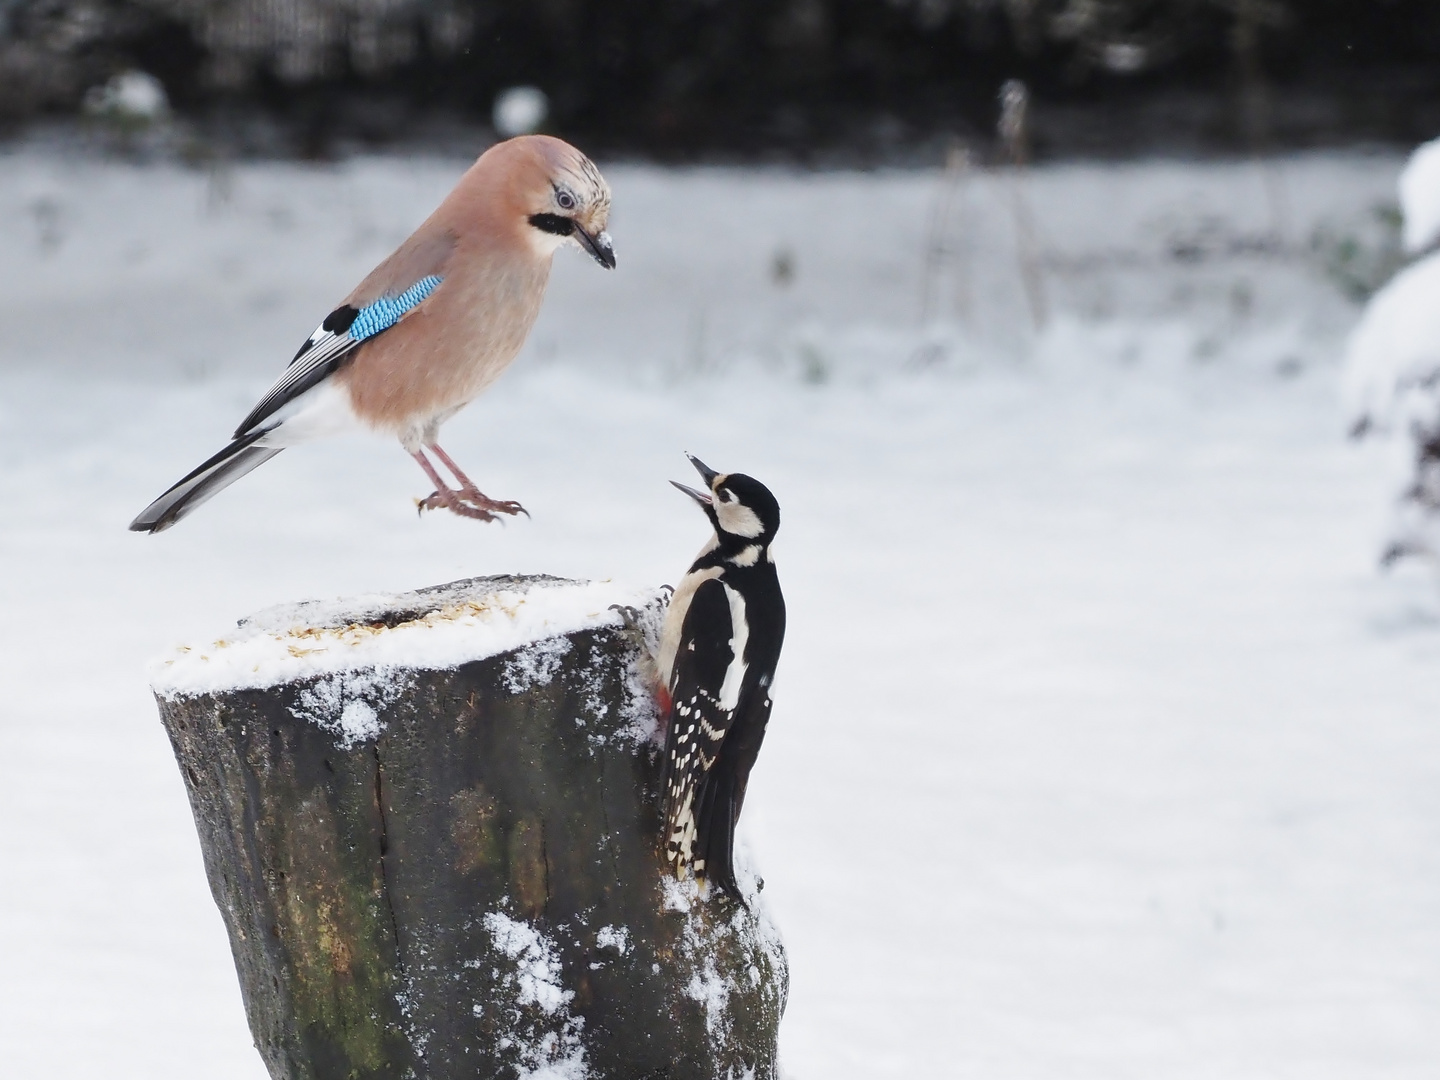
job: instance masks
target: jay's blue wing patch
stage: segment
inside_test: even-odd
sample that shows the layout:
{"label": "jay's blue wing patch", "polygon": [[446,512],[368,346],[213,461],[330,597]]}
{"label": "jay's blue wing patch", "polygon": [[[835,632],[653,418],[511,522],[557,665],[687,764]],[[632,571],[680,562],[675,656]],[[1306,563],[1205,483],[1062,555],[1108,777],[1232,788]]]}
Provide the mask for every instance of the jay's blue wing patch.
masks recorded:
{"label": "jay's blue wing patch", "polygon": [[331,312],[301,347],[282,376],[241,423],[235,433],[236,439],[252,433],[284,407],[332,375],[358,345],[396,324],[406,314],[430,296],[443,280],[439,275],[428,275],[397,296],[381,298],[361,308],[345,305]]}
{"label": "jay's blue wing patch", "polygon": [[395,324],[403,315],[426,299],[441,282],[442,278],[436,275],[428,275],[396,297],[383,297],[360,309],[348,329],[349,336],[358,343],[377,334]]}

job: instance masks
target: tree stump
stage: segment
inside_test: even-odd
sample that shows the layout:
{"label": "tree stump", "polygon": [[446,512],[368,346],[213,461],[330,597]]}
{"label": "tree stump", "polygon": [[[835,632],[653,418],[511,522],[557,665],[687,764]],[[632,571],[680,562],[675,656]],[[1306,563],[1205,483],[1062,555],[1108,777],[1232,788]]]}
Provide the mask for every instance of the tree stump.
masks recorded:
{"label": "tree stump", "polygon": [[275,609],[244,621],[229,639],[181,651],[156,668],[155,693],[190,797],[211,889],[228,931],[252,1032],[273,1080],[484,1077],[705,1078],[776,1075],[776,1037],[789,983],[784,951],[759,899],[760,879],[742,870],[743,906],[674,881],[661,866],[658,719],[644,679],[644,631],[626,625],[610,604],[632,605],[651,634],[664,601],[607,584],[511,577],[474,579],[411,594]]}

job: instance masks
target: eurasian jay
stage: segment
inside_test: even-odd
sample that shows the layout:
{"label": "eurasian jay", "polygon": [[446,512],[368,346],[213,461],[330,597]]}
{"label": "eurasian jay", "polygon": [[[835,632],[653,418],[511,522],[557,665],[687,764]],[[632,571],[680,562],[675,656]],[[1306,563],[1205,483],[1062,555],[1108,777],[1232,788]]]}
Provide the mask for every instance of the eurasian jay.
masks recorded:
{"label": "eurasian jay", "polygon": [[[608,269],[616,265],[606,228],[611,198],[607,184],[588,157],[558,138],[535,135],[503,141],[484,153],[429,218],[328,315],[300,349],[286,371],[237,428],[231,443],[156,499],[128,527],[150,533],[166,529],[197,506],[287,447],[357,426],[394,435],[421,466],[436,490],[419,504],[421,510],[439,508],[484,521],[524,511],[518,502],[494,500],[483,494],[436,442],[440,425],[489,387],[518,354],[537,316],[556,249],[574,242]],[[457,488],[445,483],[426,450],[455,477]]]}

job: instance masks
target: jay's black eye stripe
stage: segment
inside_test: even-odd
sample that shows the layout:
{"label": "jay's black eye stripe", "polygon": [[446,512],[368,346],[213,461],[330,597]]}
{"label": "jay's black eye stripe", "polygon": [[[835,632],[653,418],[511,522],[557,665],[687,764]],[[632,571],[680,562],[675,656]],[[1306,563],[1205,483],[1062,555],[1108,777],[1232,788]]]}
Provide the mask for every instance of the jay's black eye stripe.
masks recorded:
{"label": "jay's black eye stripe", "polygon": [[570,236],[576,226],[572,219],[557,214],[537,213],[529,217],[529,223],[536,228],[549,233],[562,236]]}

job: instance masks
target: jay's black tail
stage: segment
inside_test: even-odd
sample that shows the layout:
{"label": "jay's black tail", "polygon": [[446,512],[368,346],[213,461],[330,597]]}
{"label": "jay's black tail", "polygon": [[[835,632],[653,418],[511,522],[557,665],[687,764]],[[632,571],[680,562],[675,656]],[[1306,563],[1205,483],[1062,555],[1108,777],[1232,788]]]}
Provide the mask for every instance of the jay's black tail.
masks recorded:
{"label": "jay's black tail", "polygon": [[254,445],[267,431],[263,429],[237,439],[183,478],[143,510],[128,526],[131,531],[156,533],[169,527],[202,503],[280,452],[281,448]]}

